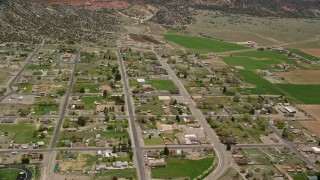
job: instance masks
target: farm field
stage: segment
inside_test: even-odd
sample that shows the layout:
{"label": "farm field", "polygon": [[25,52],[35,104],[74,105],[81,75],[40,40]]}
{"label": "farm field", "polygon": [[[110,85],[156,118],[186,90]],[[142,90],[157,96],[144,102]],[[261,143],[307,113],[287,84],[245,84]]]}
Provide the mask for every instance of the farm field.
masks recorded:
{"label": "farm field", "polygon": [[[279,95],[284,94],[282,91],[273,84],[266,80],[260,76],[249,70],[242,70],[238,73],[244,78],[245,81],[254,85],[256,85],[256,87],[254,88],[250,88],[244,89],[250,91],[252,92],[250,93],[257,94],[274,94]],[[242,90],[244,90],[243,88]]]}
{"label": "farm field", "polygon": [[238,50],[248,49],[247,47],[238,45],[236,44],[226,42],[214,40],[200,37],[193,37],[180,35],[172,34],[166,34],[164,37],[165,40],[171,41],[183,47],[194,50],[206,52],[224,52]]}
{"label": "farm field", "polygon": [[311,132],[315,134],[319,139],[320,137],[320,133],[319,129],[320,125],[320,121],[300,121],[299,123],[301,124],[307,129]]}
{"label": "farm field", "polygon": [[320,104],[320,98],[319,94],[320,90],[320,85],[310,85],[292,84],[278,84],[275,86],[277,86],[284,90],[283,91],[287,92],[287,94],[294,98],[295,101],[299,103],[300,102],[304,104]]}
{"label": "farm field", "polygon": [[283,55],[280,53],[273,51],[263,50],[265,51],[253,51],[238,53],[234,54],[234,56],[239,56],[251,58],[255,59],[259,59],[263,60],[264,59],[275,60],[279,60],[284,62],[288,64],[294,64],[295,62],[287,57]]}
{"label": "farm field", "polygon": [[[320,61],[320,58],[317,57],[309,54],[307,53],[305,53],[309,51],[308,50],[304,50],[307,51],[305,52],[298,49],[289,49],[290,51],[302,57],[311,61]],[[320,51],[318,51],[319,56],[320,55]],[[315,52],[317,52],[316,50]]]}
{"label": "farm field", "polygon": [[292,70],[294,71],[284,72],[280,72],[274,73],[277,75],[284,78],[288,83],[293,84],[320,84],[320,70]]}
{"label": "farm field", "polygon": [[147,80],[147,83],[151,85],[157,90],[166,90],[171,91],[169,90],[174,90],[176,87],[172,81],[170,80]]}
{"label": "farm field", "polygon": [[211,158],[206,158],[199,160],[179,159],[171,158],[173,159],[166,159],[167,167],[151,169],[151,174],[152,178],[161,179],[175,178],[184,177],[188,177],[191,179],[193,179],[200,175],[212,165],[214,158],[210,157]]}
{"label": "farm field", "polygon": [[282,62],[278,60],[256,60],[246,57],[239,57],[233,56],[231,57],[219,57],[228,64],[234,66],[236,66],[241,69],[263,69],[265,70],[272,69],[271,65],[281,64],[280,63]]}
{"label": "farm field", "polygon": [[320,110],[320,105],[301,105],[303,104],[297,106],[304,111],[309,114],[314,118],[320,121],[320,113],[319,108]]}

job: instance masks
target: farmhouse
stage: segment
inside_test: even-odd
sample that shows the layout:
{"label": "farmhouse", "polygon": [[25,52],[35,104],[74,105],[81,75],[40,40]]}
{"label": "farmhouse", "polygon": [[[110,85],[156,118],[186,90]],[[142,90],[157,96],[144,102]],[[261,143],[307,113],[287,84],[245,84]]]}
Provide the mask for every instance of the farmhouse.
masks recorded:
{"label": "farmhouse", "polygon": [[296,109],[290,106],[287,106],[283,108],[290,113],[295,113],[298,111]]}

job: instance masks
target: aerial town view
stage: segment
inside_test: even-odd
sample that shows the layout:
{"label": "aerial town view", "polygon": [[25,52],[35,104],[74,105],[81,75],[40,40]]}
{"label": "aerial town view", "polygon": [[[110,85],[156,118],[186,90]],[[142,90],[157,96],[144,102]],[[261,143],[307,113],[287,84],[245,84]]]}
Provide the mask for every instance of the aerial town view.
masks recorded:
{"label": "aerial town view", "polygon": [[320,0],[122,0],[0,0],[0,180],[169,180],[320,180]]}

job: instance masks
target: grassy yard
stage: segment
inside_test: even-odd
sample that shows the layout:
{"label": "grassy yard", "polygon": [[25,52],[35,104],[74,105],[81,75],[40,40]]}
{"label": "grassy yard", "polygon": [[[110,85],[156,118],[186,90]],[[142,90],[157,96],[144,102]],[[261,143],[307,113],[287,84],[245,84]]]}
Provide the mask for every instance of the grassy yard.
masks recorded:
{"label": "grassy yard", "polygon": [[164,145],[163,139],[161,138],[155,138],[151,139],[147,138],[148,139],[144,139],[144,145],[148,146],[149,144],[149,146],[154,145]]}
{"label": "grassy yard", "polygon": [[271,163],[268,158],[266,154],[259,149],[243,149],[242,151],[246,156],[251,161],[255,164],[270,165]]}
{"label": "grassy yard", "polygon": [[212,157],[208,157],[210,158],[206,158],[199,160],[180,159],[174,158],[166,159],[167,167],[151,169],[151,174],[152,178],[163,179],[174,178],[183,177],[187,177],[191,179],[193,179],[200,175],[212,165],[214,158]]}
{"label": "grassy yard", "polygon": [[134,169],[122,169],[120,170],[109,170],[105,171],[100,174],[95,174],[95,179],[103,179],[103,180],[107,179],[111,179],[115,176],[119,178],[131,179],[129,178],[134,177],[132,178],[137,179],[136,170]]}
{"label": "grassy yard", "polygon": [[136,79],[129,79],[129,83],[130,87],[137,87],[138,85],[138,83]]}
{"label": "grassy yard", "polygon": [[199,37],[193,37],[180,35],[172,34],[166,34],[164,37],[166,40],[171,41],[183,47],[194,50],[205,52],[224,52],[238,50],[247,49],[247,47],[242,46],[235,44],[221,41],[215,40]]}
{"label": "grassy yard", "polygon": [[176,87],[172,81],[170,80],[147,80],[147,83],[151,85],[157,90],[174,90]]}
{"label": "grassy yard", "polygon": [[142,111],[151,111],[152,114],[160,115],[164,114],[163,108],[161,106],[157,105],[147,104],[143,104],[139,109]]}
{"label": "grassy yard", "polygon": [[3,180],[1,179],[8,180],[16,180],[19,173],[23,171],[16,169],[0,169],[0,179]]}
{"label": "grassy yard", "polygon": [[34,142],[41,141],[46,141],[48,138],[43,139],[35,137],[33,137],[33,134],[36,129],[36,127],[33,123],[29,123],[25,121],[22,121],[17,124],[2,124],[0,127],[0,131],[3,132],[8,132],[9,134],[13,133],[13,137],[12,140],[16,143],[20,144],[29,143],[30,141]]}
{"label": "grassy yard", "polygon": [[49,69],[52,67],[50,66],[44,66],[34,65],[30,65],[26,68],[29,70],[40,70]]}
{"label": "grassy yard", "polygon": [[83,96],[80,98],[81,100],[84,104],[86,109],[90,109],[94,107],[95,107],[94,101],[95,102],[97,102],[98,103],[102,101],[102,97],[100,98],[101,97],[89,96]]}
{"label": "grassy yard", "polygon": [[93,83],[75,83],[73,87],[74,91],[75,90],[79,89],[78,90],[82,88],[87,89],[89,89],[89,93],[97,93],[101,92],[99,90],[99,84]]}
{"label": "grassy yard", "polygon": [[313,56],[297,49],[288,49],[295,54],[296,54],[302,57],[311,61],[320,61],[320,58]]}

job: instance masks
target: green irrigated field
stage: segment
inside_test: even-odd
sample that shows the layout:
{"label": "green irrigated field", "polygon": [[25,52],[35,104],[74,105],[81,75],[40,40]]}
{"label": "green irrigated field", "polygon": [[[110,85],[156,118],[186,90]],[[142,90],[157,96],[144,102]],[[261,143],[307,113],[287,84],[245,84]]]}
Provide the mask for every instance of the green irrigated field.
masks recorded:
{"label": "green irrigated field", "polygon": [[238,73],[244,78],[244,81],[257,86],[255,88],[245,89],[246,90],[247,90],[254,94],[273,94],[278,95],[285,94],[278,87],[266,80],[259,75],[249,70],[242,70]]}
{"label": "green irrigated field", "polygon": [[319,97],[320,91],[320,85],[309,85],[291,84],[278,84],[276,85],[288,93],[287,94],[294,98],[294,100],[298,102],[298,103],[311,104],[320,104],[320,95]]}
{"label": "green irrigated field", "polygon": [[242,70],[238,73],[242,76],[244,80],[245,81],[256,86],[255,88],[237,89],[241,92],[248,91],[253,94],[265,94],[286,95],[291,96],[293,100],[298,103],[309,104],[320,104],[320,98],[319,94],[320,90],[320,85],[311,85],[289,84],[273,84],[263,78],[259,75],[249,70]]}
{"label": "green irrigated field", "polygon": [[193,179],[200,175],[212,165],[213,163],[214,158],[210,157],[211,158],[206,158],[199,160],[180,159],[172,158],[166,159],[167,167],[160,168],[156,168],[151,170],[151,174],[152,178],[161,179],[177,178],[186,177]]}
{"label": "green irrigated field", "polygon": [[236,44],[220,41],[205,38],[199,37],[193,37],[180,35],[172,34],[166,34],[164,37],[166,40],[171,41],[181,46],[186,48],[203,52],[225,52],[237,50],[248,49],[248,47],[242,46]]}
{"label": "green irrigated field", "polygon": [[271,65],[274,64],[278,64],[282,62],[278,60],[256,60],[246,57],[237,57],[233,56],[231,57],[219,57],[228,64],[234,66],[240,66],[246,69],[272,69]]}
{"label": "green irrigated field", "polygon": [[137,179],[136,170],[131,168],[132,169],[119,169],[109,170],[105,171],[100,174],[95,174],[95,178],[93,179],[103,180],[107,179],[111,179],[116,176],[118,178],[131,179]]}
{"label": "green irrigated field", "polygon": [[273,67],[270,65],[276,65],[281,63],[294,64],[295,64],[295,62],[287,57],[277,52],[269,51],[251,51],[247,52],[237,53],[229,57],[219,57],[223,60],[228,64],[234,66],[241,66],[246,69],[270,69]]}
{"label": "green irrigated field", "polygon": [[296,54],[302,57],[311,61],[320,61],[320,58],[313,56],[297,49],[288,49],[295,54]]}
{"label": "green irrigated field", "polygon": [[171,91],[169,90],[174,90],[176,87],[172,81],[170,80],[147,80],[147,83],[151,85],[157,90],[166,90]]}
{"label": "green irrigated field", "polygon": [[274,60],[279,60],[284,62],[288,64],[294,64],[295,62],[287,57],[288,56],[283,55],[280,53],[273,51],[263,50],[265,51],[253,51],[238,53],[235,54],[235,56],[239,56],[246,57],[254,59],[258,59],[263,60],[263,59]]}

